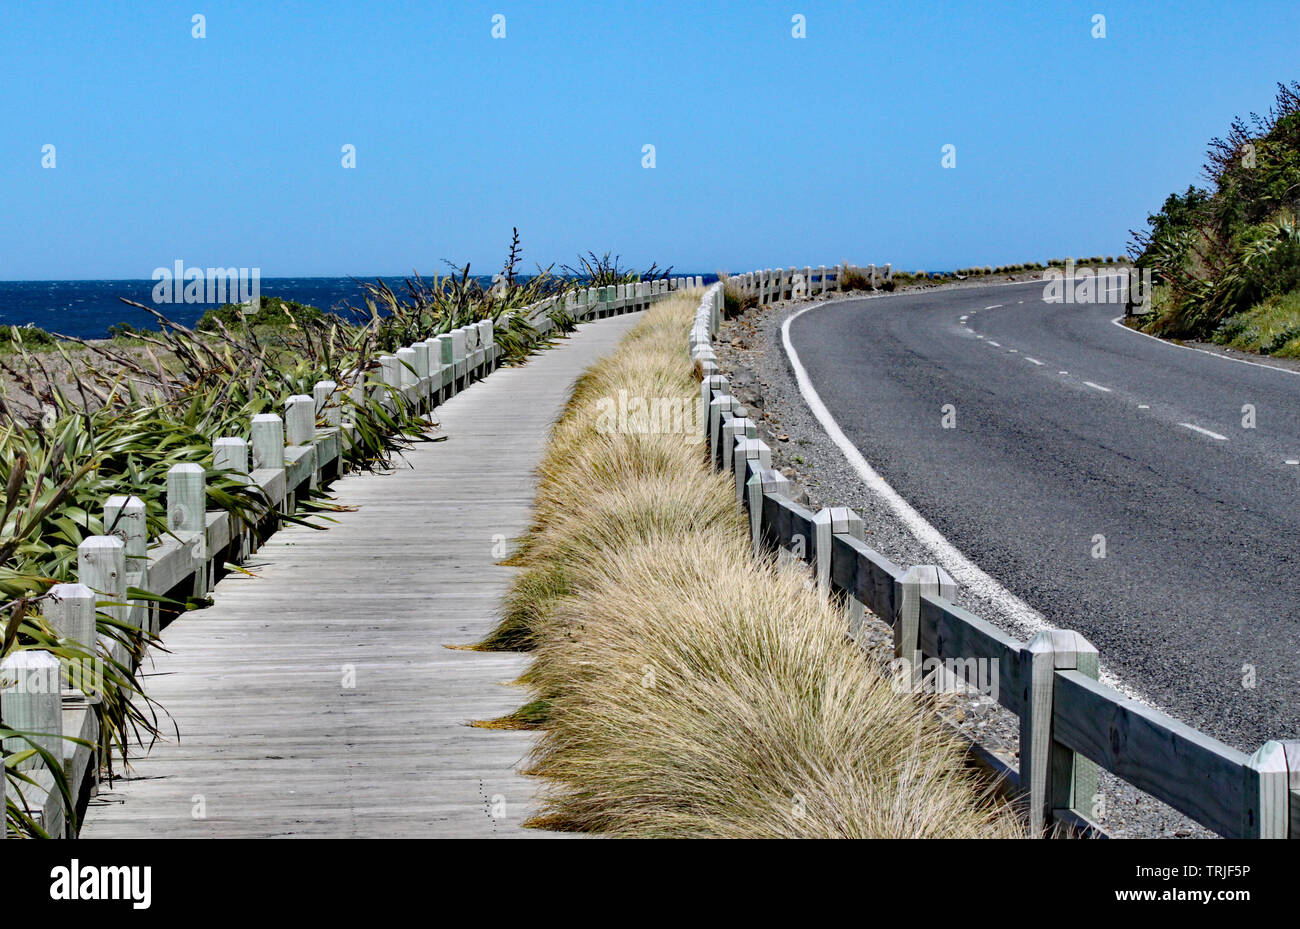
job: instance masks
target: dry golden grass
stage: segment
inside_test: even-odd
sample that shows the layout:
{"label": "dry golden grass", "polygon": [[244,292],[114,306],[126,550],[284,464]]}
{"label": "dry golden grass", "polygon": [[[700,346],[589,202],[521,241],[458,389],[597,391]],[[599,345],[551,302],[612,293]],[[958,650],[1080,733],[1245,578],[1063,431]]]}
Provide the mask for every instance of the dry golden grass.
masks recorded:
{"label": "dry golden grass", "polygon": [[897,692],[845,633],[847,616],[808,584],[803,572],[754,558],[729,479],[711,473],[690,435],[605,433],[597,428],[597,405],[624,389],[632,396],[696,398],[699,390],[685,353],[685,335],[697,300],[687,297],[657,304],[616,351],[581,378],[544,458],[534,522],[515,561],[524,569],[513,584],[502,625],[485,647],[533,647],[536,659],[523,679],[535,694],[525,709],[495,724],[543,728],[530,770],[549,779],[539,825],[631,836],[740,837],[968,837],[1021,835],[1019,822],[962,763],[962,749],[915,699]]}

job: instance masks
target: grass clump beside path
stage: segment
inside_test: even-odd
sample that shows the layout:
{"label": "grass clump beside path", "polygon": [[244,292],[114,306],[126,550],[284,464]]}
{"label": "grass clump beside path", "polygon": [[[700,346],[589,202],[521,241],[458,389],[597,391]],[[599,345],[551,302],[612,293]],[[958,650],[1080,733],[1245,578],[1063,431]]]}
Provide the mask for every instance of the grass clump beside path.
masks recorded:
{"label": "grass clump beside path", "polygon": [[680,430],[638,431],[647,418],[628,415],[626,429],[609,428],[618,397],[695,402],[700,390],[685,353],[686,334],[699,297],[668,299],[650,310],[617,350],[581,377],[543,456],[534,520],[513,562],[523,568],[510,591],[502,624],[484,646],[533,648],[535,661],[522,679],[533,692],[523,712],[497,722],[542,729],[529,772],[550,779],[535,825],[624,836],[725,837],[972,837],[1021,835],[1018,819],[962,763],[962,750],[919,701],[894,691],[879,669],[847,637],[844,609],[817,594],[800,570],[754,559],[730,480],[709,471],[695,436],[694,405]]}

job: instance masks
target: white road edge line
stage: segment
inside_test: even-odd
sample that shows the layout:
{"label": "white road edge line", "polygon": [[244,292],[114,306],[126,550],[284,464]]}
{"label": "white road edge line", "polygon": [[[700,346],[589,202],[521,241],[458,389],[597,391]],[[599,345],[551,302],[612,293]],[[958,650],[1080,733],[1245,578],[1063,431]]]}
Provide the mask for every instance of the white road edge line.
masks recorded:
{"label": "white road edge line", "polygon": [[[782,343],[803,399],[830,439],[837,446],[869,491],[882,498],[914,536],[956,580],[979,596],[994,601],[1008,614],[1019,635],[1027,641],[1034,633],[1051,628],[1040,613],[1003,586],[969,559],[918,512],[872,468],[863,455],[844,433],[818,394],[791,341],[790,324],[808,311],[839,302],[829,301],[807,306],[788,316],[781,325]],[[1103,668],[1099,676],[1102,682],[1131,698],[1158,709],[1162,708]]]}
{"label": "white road edge line", "polygon": [[1179,425],[1219,441],[1227,441],[1227,437],[1209,430],[1190,423],[1182,422]]}
{"label": "white road edge line", "polygon": [[1093,382],[1089,381],[1083,381],[1086,385],[1097,390],[1105,392],[1112,392],[1111,389]]}
{"label": "white road edge line", "polygon": [[1177,344],[1128,327],[1122,323],[1123,316],[1112,318],[1111,323],[1126,331],[1150,339],[1158,343],[1174,348],[1192,351],[1207,355],[1227,361],[1244,364],[1293,375],[1300,375],[1300,370],[1292,369],[1234,357],[1202,349]]}

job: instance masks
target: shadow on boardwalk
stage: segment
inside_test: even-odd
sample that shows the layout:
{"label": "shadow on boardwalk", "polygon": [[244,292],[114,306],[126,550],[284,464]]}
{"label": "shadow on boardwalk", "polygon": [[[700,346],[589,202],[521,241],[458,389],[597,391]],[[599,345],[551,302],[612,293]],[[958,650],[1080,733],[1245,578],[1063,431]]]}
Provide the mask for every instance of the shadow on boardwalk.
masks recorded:
{"label": "shadow on boardwalk", "polygon": [[215,587],[215,607],[183,617],[164,631],[165,653],[144,664],[148,691],[172,715],[182,734],[137,757],[129,776],[104,786],[86,814],[82,837],[471,837],[552,835],[519,826],[532,811],[533,783],[515,771],[531,744],[531,734],[470,728],[467,720],[502,715],[518,706],[524,693],[507,685],[528,662],[524,656],[452,650],[443,646],[477,641],[495,625],[512,569],[494,564],[494,537],[515,538],[526,529],[535,485],[534,470],[551,426],[579,373],[612,347],[640,316],[635,314],[587,324],[555,350],[542,352],[521,368],[503,369],[448,401],[437,412],[449,441],[417,444],[392,475],[348,474],[332,486],[338,502],[358,507],[324,532],[289,526],[273,536],[248,565],[257,578],[232,573]]}

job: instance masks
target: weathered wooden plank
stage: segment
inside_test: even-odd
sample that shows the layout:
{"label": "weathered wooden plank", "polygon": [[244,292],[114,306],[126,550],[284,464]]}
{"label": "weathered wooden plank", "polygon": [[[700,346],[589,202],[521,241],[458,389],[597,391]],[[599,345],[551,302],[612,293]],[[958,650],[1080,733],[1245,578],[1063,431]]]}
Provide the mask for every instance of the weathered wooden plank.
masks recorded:
{"label": "weathered wooden plank", "polygon": [[267,499],[269,504],[273,509],[282,507],[288,491],[286,473],[283,467],[271,469],[256,469],[252,472],[251,477],[253,484],[260,488]]}
{"label": "weathered wooden plank", "polygon": [[315,447],[311,445],[286,447],[285,452],[286,478],[288,493],[298,493],[311,483],[315,470]]}
{"label": "weathered wooden plank", "polygon": [[924,594],[921,599],[919,625],[919,648],[923,655],[940,659],[972,659],[989,663],[990,669],[996,665],[998,677],[996,693],[990,695],[1011,712],[1020,715],[1024,705],[1023,693],[1024,685],[1020,655],[1022,643],[965,609],[941,597]]}
{"label": "weathered wooden plank", "polygon": [[161,538],[149,551],[148,566],[145,576],[147,580],[147,589],[152,593],[167,593],[183,582],[191,578],[199,567],[204,566],[205,562],[195,558],[194,553],[198,543],[198,539],[180,539],[169,535]]}
{"label": "weathered wooden plank", "polygon": [[831,584],[834,589],[845,592],[856,598],[875,614],[888,622],[892,622],[896,608],[895,597],[895,581],[903,574],[898,567],[863,541],[837,534],[832,545],[831,568]]}
{"label": "weathered wooden plank", "polygon": [[796,554],[805,561],[811,556],[815,514],[781,494],[765,494],[763,501],[765,535],[768,543]]}
{"label": "weathered wooden plank", "polygon": [[1258,806],[1258,796],[1250,796],[1245,769],[1246,755],[1122,694],[1077,671],[1060,671],[1056,673],[1052,731],[1056,741],[1086,756],[1141,790],[1157,798],[1224,837],[1245,837],[1246,828]]}

